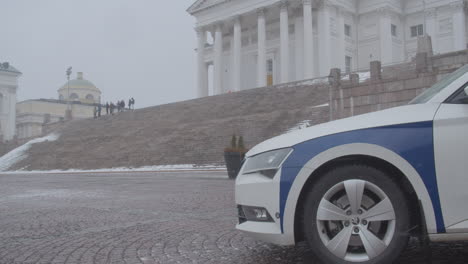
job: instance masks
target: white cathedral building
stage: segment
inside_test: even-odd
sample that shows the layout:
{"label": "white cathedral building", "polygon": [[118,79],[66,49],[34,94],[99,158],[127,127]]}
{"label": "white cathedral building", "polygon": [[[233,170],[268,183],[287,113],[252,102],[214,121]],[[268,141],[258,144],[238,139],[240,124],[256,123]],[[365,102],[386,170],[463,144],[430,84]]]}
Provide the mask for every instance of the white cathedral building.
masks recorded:
{"label": "white cathedral building", "polygon": [[21,72],[14,67],[8,62],[0,63],[0,142],[7,140],[11,140],[15,137],[16,133],[16,107],[17,97],[18,83],[18,79],[21,75]]}
{"label": "white cathedral building", "polygon": [[416,54],[418,36],[431,35],[434,54],[467,49],[466,4],[464,0],[197,0],[187,11],[196,18],[196,30],[198,37],[197,59],[198,97],[260,87],[327,76],[332,68],[339,68],[344,72],[368,70],[370,61],[379,60],[383,66],[410,61]]}

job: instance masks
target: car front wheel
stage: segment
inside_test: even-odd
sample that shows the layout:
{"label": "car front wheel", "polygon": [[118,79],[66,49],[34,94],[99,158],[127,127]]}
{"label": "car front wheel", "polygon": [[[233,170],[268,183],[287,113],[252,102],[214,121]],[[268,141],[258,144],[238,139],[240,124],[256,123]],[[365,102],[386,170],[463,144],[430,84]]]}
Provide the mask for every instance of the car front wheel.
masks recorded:
{"label": "car front wheel", "polygon": [[325,263],[392,263],[406,246],[408,241],[409,217],[408,207],[404,195],[397,184],[390,179],[385,173],[377,169],[363,165],[342,166],[326,173],[315,182],[308,191],[304,205],[303,228],[305,235],[314,253]]}

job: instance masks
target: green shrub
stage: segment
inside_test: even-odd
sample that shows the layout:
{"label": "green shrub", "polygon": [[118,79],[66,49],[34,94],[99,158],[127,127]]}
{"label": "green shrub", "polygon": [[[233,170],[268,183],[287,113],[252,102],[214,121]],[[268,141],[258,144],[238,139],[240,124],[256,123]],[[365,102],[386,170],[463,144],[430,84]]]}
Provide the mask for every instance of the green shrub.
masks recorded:
{"label": "green shrub", "polygon": [[223,150],[226,152],[234,152],[245,153],[249,150],[247,149],[246,149],[243,138],[243,136],[240,136],[238,137],[234,134],[231,139],[231,142],[230,147],[227,147]]}
{"label": "green shrub", "polygon": [[237,142],[236,136],[237,135],[233,134],[231,140],[231,147],[232,149],[236,149],[238,147]]}
{"label": "green shrub", "polygon": [[243,150],[245,149],[244,140],[243,141],[243,136],[239,136],[237,146],[238,149]]}

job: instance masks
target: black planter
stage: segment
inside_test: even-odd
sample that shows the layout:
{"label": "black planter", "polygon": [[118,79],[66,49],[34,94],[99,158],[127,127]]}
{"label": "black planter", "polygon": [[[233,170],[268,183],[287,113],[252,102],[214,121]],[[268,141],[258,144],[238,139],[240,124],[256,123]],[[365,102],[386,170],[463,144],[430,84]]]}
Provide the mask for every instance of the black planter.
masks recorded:
{"label": "black planter", "polygon": [[246,153],[236,152],[224,152],[224,157],[227,169],[228,175],[230,179],[235,179],[237,176],[241,167],[241,163],[244,158],[245,154]]}

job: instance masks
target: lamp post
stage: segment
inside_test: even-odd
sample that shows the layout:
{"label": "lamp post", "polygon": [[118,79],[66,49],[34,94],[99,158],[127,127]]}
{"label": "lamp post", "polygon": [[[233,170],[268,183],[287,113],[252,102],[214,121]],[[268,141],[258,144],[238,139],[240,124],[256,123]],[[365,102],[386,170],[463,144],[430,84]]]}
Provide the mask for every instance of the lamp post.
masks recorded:
{"label": "lamp post", "polygon": [[66,118],[67,120],[71,120],[72,116],[71,110],[70,99],[70,86],[69,84],[70,76],[72,72],[72,67],[70,67],[66,70],[67,80],[67,103]]}

